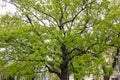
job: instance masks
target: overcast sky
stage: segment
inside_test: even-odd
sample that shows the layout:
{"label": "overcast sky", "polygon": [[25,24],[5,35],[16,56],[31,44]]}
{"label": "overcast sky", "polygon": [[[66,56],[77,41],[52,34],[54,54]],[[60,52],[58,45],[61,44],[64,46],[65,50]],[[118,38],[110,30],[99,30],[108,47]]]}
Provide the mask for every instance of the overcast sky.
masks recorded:
{"label": "overcast sky", "polygon": [[16,11],[15,6],[14,6],[10,4],[6,3],[6,6],[4,6],[5,3],[1,0],[0,1],[0,15],[2,15],[6,13],[10,13],[8,12],[13,13]]}

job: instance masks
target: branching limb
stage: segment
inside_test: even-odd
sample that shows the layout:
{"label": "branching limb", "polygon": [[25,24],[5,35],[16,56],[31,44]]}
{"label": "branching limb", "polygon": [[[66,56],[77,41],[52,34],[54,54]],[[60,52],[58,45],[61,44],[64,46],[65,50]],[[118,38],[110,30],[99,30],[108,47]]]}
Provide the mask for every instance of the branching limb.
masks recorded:
{"label": "branching limb", "polygon": [[80,53],[72,55],[66,62],[67,63],[72,60],[75,56],[79,56],[87,53],[85,52],[87,51],[77,48],[75,48],[71,50],[67,55],[68,55],[74,52],[74,51],[78,51]]}
{"label": "branching limb", "polygon": [[96,1],[93,1],[89,3],[83,6],[82,5],[81,11],[80,9],[72,19],[62,23],[61,25],[68,24],[66,23],[74,22],[77,17],[81,12],[87,8],[87,6],[95,2]]}
{"label": "branching limb", "polygon": [[44,66],[47,68],[50,73],[53,73],[59,76],[60,78],[60,73],[51,69],[48,65]]}
{"label": "branching limb", "polygon": [[27,13],[26,15],[25,15],[27,19],[31,25],[33,28],[34,26],[31,19]]}
{"label": "branching limb", "polygon": [[51,18],[58,24],[58,21],[51,15],[41,10],[36,8],[37,7],[33,7],[33,9],[47,16]]}
{"label": "branching limb", "polygon": [[83,50],[79,48],[75,48],[73,49],[69,52],[66,54],[68,55],[74,52],[74,51],[78,51],[82,52]]}

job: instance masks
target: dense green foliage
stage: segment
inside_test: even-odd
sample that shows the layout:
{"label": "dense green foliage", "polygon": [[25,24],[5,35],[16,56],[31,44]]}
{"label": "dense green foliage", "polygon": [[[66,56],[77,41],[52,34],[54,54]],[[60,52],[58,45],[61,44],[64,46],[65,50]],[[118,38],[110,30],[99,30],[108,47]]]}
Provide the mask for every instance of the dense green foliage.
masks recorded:
{"label": "dense green foliage", "polygon": [[[67,77],[69,74],[74,74],[76,78],[80,79],[87,75],[92,74],[96,76],[101,76],[103,73],[103,76],[110,76],[113,71],[112,65],[113,61],[113,56],[116,49],[120,47],[120,30],[119,21],[120,17],[119,14],[120,12],[119,5],[111,6],[109,1],[105,0],[100,2],[96,0],[10,0],[10,3],[16,6],[18,10],[13,16],[8,14],[1,17],[0,36],[0,47],[6,49],[0,52],[0,74],[6,77],[13,76],[17,76],[18,78],[23,77],[27,79],[36,78],[37,74],[42,72],[43,69],[55,74],[62,80],[66,80],[62,78],[65,73]],[[111,59],[109,61],[106,59]],[[68,73],[63,72],[65,71]]]}

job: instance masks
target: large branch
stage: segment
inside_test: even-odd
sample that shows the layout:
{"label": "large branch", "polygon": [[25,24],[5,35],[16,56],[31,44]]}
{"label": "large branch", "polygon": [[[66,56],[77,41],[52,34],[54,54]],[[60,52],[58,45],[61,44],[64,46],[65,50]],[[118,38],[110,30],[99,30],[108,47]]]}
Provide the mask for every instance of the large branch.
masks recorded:
{"label": "large branch", "polygon": [[66,54],[69,55],[75,51],[78,51],[83,52],[85,51],[79,48],[75,48],[73,49],[69,52]]}
{"label": "large branch", "polygon": [[67,55],[68,55],[74,52],[74,51],[78,51],[80,52],[71,56],[70,57],[66,62],[67,63],[72,60],[75,56],[79,56],[87,53],[85,52],[87,51],[77,48],[75,48],[71,50]]}
{"label": "large branch", "polygon": [[94,53],[88,50],[90,49],[90,48],[97,44],[97,42],[94,43],[90,45],[92,46],[90,46],[85,50],[83,50],[79,48],[75,48],[73,49],[69,52],[66,54],[69,55],[71,54],[75,51],[79,51],[79,53],[72,56],[68,59],[68,61],[72,60],[75,56],[78,56],[82,54],[86,54],[87,52],[90,53]]}
{"label": "large branch", "polygon": [[57,74],[60,78],[60,73],[51,69],[47,64],[46,67],[50,73],[52,73]]}

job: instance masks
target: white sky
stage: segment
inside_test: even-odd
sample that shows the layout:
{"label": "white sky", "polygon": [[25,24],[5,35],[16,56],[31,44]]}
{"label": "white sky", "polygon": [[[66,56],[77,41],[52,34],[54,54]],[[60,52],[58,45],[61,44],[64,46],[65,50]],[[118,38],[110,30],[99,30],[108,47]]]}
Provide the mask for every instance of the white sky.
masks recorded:
{"label": "white sky", "polygon": [[4,15],[6,13],[12,13],[13,14],[16,10],[15,6],[12,5],[7,3],[6,2],[6,6],[4,6],[5,4],[2,0],[0,0],[0,15]]}
{"label": "white sky", "polygon": [[[6,2],[4,2],[1,0],[0,1],[0,15],[4,15],[6,13],[12,13],[12,14],[16,12],[16,10],[15,6],[8,3],[6,3],[6,5],[7,6],[3,6],[5,3]],[[96,1],[101,2],[103,0],[98,0]],[[115,2],[118,1],[120,0],[115,0]],[[110,1],[112,0],[108,0]]]}

